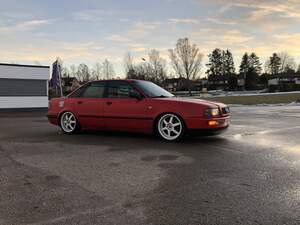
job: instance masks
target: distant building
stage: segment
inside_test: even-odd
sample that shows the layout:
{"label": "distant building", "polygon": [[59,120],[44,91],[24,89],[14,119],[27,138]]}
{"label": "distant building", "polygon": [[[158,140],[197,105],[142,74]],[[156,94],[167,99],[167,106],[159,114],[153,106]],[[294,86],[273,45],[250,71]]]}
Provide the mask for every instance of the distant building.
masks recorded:
{"label": "distant building", "polygon": [[183,78],[171,78],[165,80],[162,85],[165,89],[172,92],[181,91],[187,91],[189,82],[190,82],[191,88],[194,91],[201,91],[204,89],[202,88],[207,88],[208,82],[207,78],[194,80],[192,81],[188,81],[187,79]]}
{"label": "distant building", "polygon": [[300,75],[288,74],[283,74],[281,75],[270,75],[268,82],[268,86],[271,91],[289,91],[300,90]]}
{"label": "distant building", "polygon": [[237,75],[237,81],[236,86],[237,84],[237,90],[241,90],[245,89],[245,84],[246,84],[245,80],[244,75]]}
{"label": "distant building", "polygon": [[173,92],[178,91],[182,91],[187,90],[188,82],[185,78],[171,78],[163,81],[162,86],[167,90]]}
{"label": "distant building", "polygon": [[198,79],[193,81],[192,85],[192,89],[196,91],[207,91],[208,87],[208,79],[206,78],[201,78],[203,79]]}
{"label": "distant building", "polygon": [[48,108],[48,80],[50,76],[50,66],[23,65],[17,64],[10,64],[0,63],[0,109],[12,109],[29,108],[27,109],[36,108]]}
{"label": "distant building", "polygon": [[233,90],[231,91],[238,90],[243,90],[245,86],[245,80],[243,75],[219,75],[212,75],[208,76],[208,88],[211,90]]}
{"label": "distant building", "polygon": [[276,76],[270,76],[270,79],[268,81],[268,86],[284,84],[300,84],[300,75],[280,75]]}
{"label": "distant building", "polygon": [[220,75],[209,75],[208,78],[208,85],[210,90],[227,90],[228,88],[228,77]]}

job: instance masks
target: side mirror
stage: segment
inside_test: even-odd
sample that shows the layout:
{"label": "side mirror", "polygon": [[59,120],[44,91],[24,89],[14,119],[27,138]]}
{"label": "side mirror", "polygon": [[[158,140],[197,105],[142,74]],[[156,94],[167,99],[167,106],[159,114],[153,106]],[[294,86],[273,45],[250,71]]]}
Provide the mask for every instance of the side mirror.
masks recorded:
{"label": "side mirror", "polygon": [[140,100],[143,98],[141,94],[138,92],[134,90],[131,90],[129,93],[129,97],[132,98],[134,98]]}

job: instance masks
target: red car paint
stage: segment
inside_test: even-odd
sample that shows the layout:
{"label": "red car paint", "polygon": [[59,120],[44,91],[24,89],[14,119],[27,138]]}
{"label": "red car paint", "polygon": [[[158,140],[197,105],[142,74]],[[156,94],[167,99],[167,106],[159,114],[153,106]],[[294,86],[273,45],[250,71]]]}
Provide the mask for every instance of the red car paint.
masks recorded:
{"label": "red car paint", "polygon": [[[72,93],[66,97],[56,98],[49,101],[48,117],[50,124],[59,125],[59,118],[62,113],[68,111],[73,112],[80,124],[81,130],[101,130],[124,131],[128,131],[148,133],[152,133],[157,118],[164,113],[174,113],[181,117],[185,124],[185,128],[188,130],[215,131],[223,130],[229,126],[230,116],[229,111],[221,113],[218,117],[205,117],[205,110],[211,108],[218,108],[222,112],[222,109],[228,108],[225,104],[197,99],[190,99],[173,97],[167,98],[153,98],[149,97],[135,86],[135,89],[143,95],[143,99],[129,98],[82,98],[72,97]],[[218,124],[213,126],[209,125],[211,120],[218,121]],[[123,80],[131,85],[135,80]]]}

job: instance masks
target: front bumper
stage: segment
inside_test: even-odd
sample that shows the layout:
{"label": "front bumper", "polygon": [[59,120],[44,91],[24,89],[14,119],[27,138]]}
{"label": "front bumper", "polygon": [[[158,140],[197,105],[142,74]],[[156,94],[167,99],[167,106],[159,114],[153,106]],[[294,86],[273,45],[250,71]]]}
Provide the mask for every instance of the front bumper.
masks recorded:
{"label": "front bumper", "polygon": [[192,130],[197,129],[195,130],[210,129],[215,130],[225,128],[229,126],[230,122],[230,117],[229,115],[227,116],[211,118],[187,118],[185,119],[186,125],[188,130]]}
{"label": "front bumper", "polygon": [[212,136],[220,134],[224,132],[228,129],[229,125],[228,126],[219,128],[215,128],[199,129],[188,129],[188,132],[187,133],[191,135],[204,136]]}

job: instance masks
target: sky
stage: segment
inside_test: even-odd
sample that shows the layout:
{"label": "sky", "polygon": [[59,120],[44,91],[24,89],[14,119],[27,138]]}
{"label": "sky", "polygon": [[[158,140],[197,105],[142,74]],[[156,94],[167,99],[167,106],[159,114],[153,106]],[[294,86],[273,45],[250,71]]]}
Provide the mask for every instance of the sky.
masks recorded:
{"label": "sky", "polygon": [[215,48],[228,49],[232,51],[237,69],[244,52],[256,52],[263,62],[274,52],[286,52],[295,57],[297,63],[300,63],[300,0],[150,0],[112,0],[108,1],[97,0],[0,0],[0,62],[50,65],[57,57],[61,58],[66,65],[85,63],[91,66],[108,58],[113,64],[118,76],[124,77],[124,57],[127,52],[131,52],[136,62],[141,61],[141,57],[146,57],[150,49],[157,49],[166,60],[168,60],[168,49],[173,48],[179,38],[188,37],[192,43],[196,44],[204,55],[202,72],[206,72],[207,55]]}

